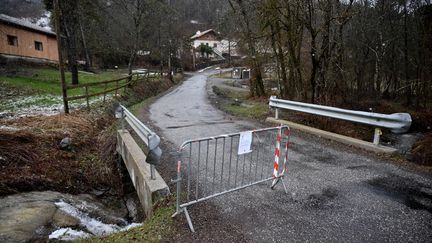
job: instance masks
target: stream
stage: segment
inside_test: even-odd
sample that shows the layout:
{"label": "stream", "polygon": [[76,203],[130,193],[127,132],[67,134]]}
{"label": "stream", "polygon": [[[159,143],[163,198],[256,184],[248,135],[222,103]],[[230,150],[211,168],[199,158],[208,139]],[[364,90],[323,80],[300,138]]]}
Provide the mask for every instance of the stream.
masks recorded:
{"label": "stream", "polygon": [[[105,236],[117,232],[140,226],[144,218],[140,204],[133,187],[125,189],[128,193],[123,198],[113,195],[108,191],[95,191],[90,194],[73,195],[51,191],[40,191],[24,192],[6,196],[0,196],[0,242],[57,241],[64,241],[99,236]],[[60,96],[35,94],[29,95],[17,90],[13,90],[0,86],[0,119],[14,119],[22,117],[43,115],[48,116],[60,113],[62,109],[62,100]],[[73,103],[72,109],[78,109],[86,106],[85,100]],[[91,100],[90,104],[101,102],[104,97],[99,97]],[[0,126],[0,129],[9,130],[14,130],[19,128],[4,126]],[[111,100],[112,95],[108,95],[106,99]]]}
{"label": "stream", "polygon": [[97,236],[105,236],[113,233],[130,229],[141,225],[138,215],[131,215],[131,212],[136,211],[140,205],[136,198],[130,196],[123,199],[112,197],[108,197],[102,198],[87,194],[74,195],[66,194],[50,191],[32,192],[16,194],[0,198],[0,242],[12,242],[58,240],[72,240]]}

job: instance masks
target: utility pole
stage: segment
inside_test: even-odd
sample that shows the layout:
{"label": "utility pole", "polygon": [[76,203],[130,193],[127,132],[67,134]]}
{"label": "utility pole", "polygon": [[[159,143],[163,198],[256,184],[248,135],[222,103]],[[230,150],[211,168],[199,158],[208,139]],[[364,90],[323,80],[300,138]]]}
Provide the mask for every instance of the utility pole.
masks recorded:
{"label": "utility pole", "polygon": [[59,67],[60,76],[61,80],[62,94],[64,106],[64,111],[67,115],[69,113],[69,109],[67,97],[67,92],[65,80],[64,66],[62,52],[61,44],[60,23],[60,11],[59,2],[58,0],[54,0],[55,21],[56,36],[57,42],[58,51]]}
{"label": "utility pole", "polygon": [[172,56],[171,49],[171,39],[170,38],[169,43],[168,52],[169,50],[168,57],[168,73],[169,71],[168,76],[170,81],[173,82],[172,72],[171,61],[171,54]]}
{"label": "utility pole", "polygon": [[191,51],[192,53],[193,66],[193,70],[195,71],[196,63],[195,57],[196,59],[195,54],[195,49],[193,46]]}
{"label": "utility pole", "polygon": [[[169,39],[168,56],[168,72],[169,70],[168,76],[170,81],[173,82],[172,71],[171,63],[172,47],[172,28],[171,30],[172,22],[172,16],[169,16],[168,19],[169,23],[168,24],[168,31]],[[171,0],[168,0],[168,5],[171,10]]]}

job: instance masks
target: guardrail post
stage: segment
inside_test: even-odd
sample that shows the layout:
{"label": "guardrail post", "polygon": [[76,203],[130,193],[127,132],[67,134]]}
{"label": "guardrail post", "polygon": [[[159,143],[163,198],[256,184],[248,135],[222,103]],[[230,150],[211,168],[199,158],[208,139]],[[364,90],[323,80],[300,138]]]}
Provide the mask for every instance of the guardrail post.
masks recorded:
{"label": "guardrail post", "polygon": [[275,108],[275,119],[279,119],[279,109],[277,108]]}
{"label": "guardrail post", "polygon": [[375,145],[379,145],[380,139],[381,134],[382,136],[382,132],[380,128],[375,128],[373,143]]}
{"label": "guardrail post", "polygon": [[124,121],[125,119],[124,110],[122,107],[121,112],[121,123],[122,131],[125,132],[125,128]]}
{"label": "guardrail post", "polygon": [[150,170],[151,180],[155,180],[155,167],[152,163],[150,166]]}

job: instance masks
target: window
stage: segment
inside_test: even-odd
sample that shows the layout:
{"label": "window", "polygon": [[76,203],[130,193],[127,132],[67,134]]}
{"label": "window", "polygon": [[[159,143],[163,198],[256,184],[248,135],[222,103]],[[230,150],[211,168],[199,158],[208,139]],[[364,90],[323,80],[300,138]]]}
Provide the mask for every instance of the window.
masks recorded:
{"label": "window", "polygon": [[16,36],[8,35],[7,36],[7,40],[9,45],[16,46],[18,46],[18,41]]}
{"label": "window", "polygon": [[42,42],[36,41],[35,42],[35,50],[42,51],[43,51],[43,46]]}
{"label": "window", "polygon": [[215,48],[217,48],[217,43],[214,43],[213,46]]}

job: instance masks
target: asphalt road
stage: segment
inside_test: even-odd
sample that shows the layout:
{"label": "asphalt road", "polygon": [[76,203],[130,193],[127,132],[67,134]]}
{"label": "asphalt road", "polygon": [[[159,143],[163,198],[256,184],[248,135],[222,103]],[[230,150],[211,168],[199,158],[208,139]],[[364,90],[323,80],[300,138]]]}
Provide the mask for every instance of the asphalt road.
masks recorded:
{"label": "asphalt road", "polygon": [[[312,242],[432,242],[432,179],[430,175],[410,171],[392,163],[379,160],[372,156],[311,136],[306,136],[293,131],[291,140],[290,159],[286,181],[289,193],[285,194],[281,186],[271,191],[267,184],[258,185],[213,199],[205,203],[195,205],[189,208],[197,233],[188,238],[201,241]],[[207,98],[213,84],[221,81],[207,77],[214,72],[210,70],[202,73],[196,73],[180,86],[156,101],[150,108],[150,118],[153,123],[162,132],[161,136],[175,146],[179,146],[184,140],[263,127],[262,124],[232,118],[214,107]],[[184,222],[184,228],[187,228],[186,220],[181,218]],[[184,234],[192,234],[185,230]]]}

